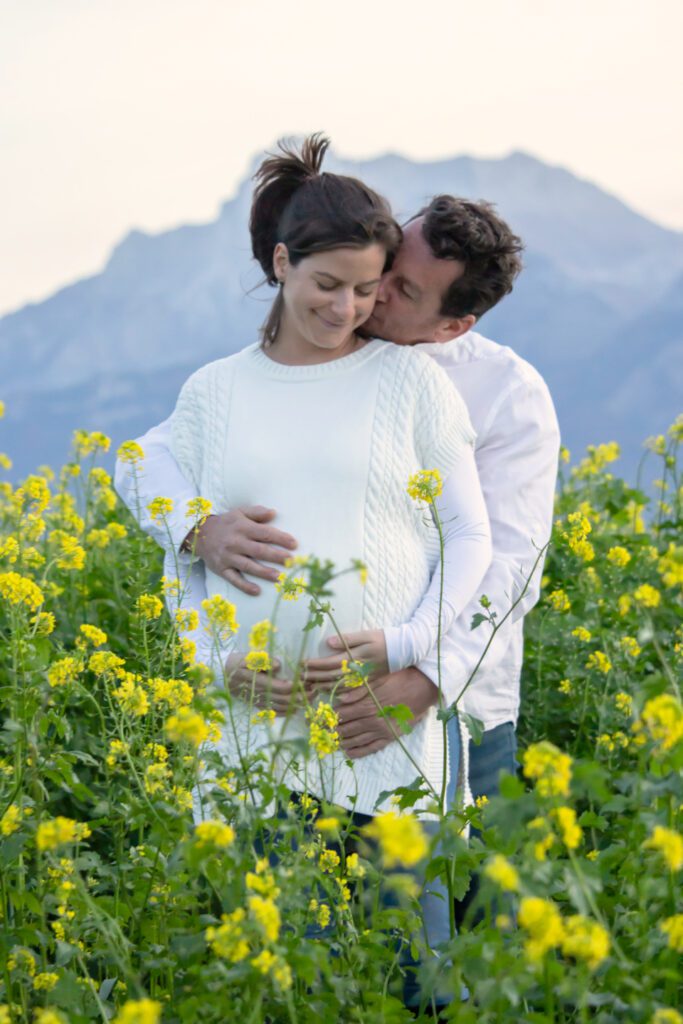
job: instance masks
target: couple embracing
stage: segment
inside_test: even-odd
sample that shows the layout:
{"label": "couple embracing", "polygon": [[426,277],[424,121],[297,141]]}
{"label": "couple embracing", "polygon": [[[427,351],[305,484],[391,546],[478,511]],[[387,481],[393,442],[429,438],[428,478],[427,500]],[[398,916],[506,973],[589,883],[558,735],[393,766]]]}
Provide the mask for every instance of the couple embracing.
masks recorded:
{"label": "couple embracing", "polygon": [[[136,482],[128,465],[117,464],[116,488],[139,520],[166,548],[169,561],[186,558],[190,576],[183,607],[220,593],[236,605],[239,629],[221,658],[237,727],[225,731],[223,755],[229,761],[247,734],[253,747],[303,733],[303,706],[337,685],[345,658],[373,665],[367,686],[345,691],[336,707],[341,750],[322,761],[319,773],[288,773],[286,783],[367,816],[376,813],[380,793],[414,782],[416,763],[428,783],[438,785],[444,764],[443,731],[435,711],[458,700],[490,637],[469,627],[484,592],[501,620],[522,591],[550,531],[559,434],[552,402],[541,376],[516,354],[473,331],[476,321],[509,292],[520,269],[521,243],[490,205],[439,195],[400,228],[385,200],[358,180],[321,171],[328,140],[315,136],[264,160],[256,175],[250,222],[253,255],[277,293],[259,342],[199,369],[184,385],[172,417],[139,440],[146,456]],[[458,706],[484,723],[483,741],[469,750],[469,784],[475,797],[495,794],[501,770],[514,774],[523,617],[538,598],[540,567],[502,627]],[[356,571],[336,577],[331,604],[345,643],[335,642],[329,624],[308,632],[308,649],[300,656],[308,601],[279,602],[272,673],[256,673],[244,663],[250,629],[272,615],[281,567],[295,553],[332,560],[339,571],[360,560],[368,570],[365,584]],[[442,558],[433,522],[405,491],[410,476],[424,469],[440,471],[438,509],[443,531]],[[398,743],[391,723],[377,714],[377,706],[406,704],[412,710],[411,731]],[[189,536],[183,509],[198,494],[211,500],[214,513]],[[145,508],[160,493],[175,500],[163,534]],[[448,726],[452,787],[462,756],[457,718]],[[253,702],[277,715],[253,725]],[[436,648],[441,629],[440,680]]]}

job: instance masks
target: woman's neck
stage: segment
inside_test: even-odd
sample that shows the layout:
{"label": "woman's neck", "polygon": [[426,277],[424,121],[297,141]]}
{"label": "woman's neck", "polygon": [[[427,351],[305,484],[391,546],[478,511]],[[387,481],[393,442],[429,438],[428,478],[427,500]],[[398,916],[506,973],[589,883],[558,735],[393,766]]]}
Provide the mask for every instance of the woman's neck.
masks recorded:
{"label": "woman's neck", "polygon": [[338,360],[359,350],[367,344],[367,340],[353,333],[338,347],[328,349],[321,346],[316,346],[295,332],[288,331],[285,324],[281,324],[275,339],[271,343],[264,346],[269,358],[284,365],[298,366],[317,365]]}

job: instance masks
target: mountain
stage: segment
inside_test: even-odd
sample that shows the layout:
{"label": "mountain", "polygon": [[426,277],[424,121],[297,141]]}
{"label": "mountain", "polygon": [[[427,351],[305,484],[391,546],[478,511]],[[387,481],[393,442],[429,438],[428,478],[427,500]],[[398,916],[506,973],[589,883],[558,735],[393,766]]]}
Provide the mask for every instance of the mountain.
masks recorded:
{"label": "mountain", "polygon": [[[492,200],[526,242],[525,269],[512,295],[482,319],[481,331],[517,350],[545,375],[555,398],[565,441],[573,449],[613,438],[625,445],[625,470],[634,468],[644,436],[663,431],[680,409],[683,357],[683,235],[652,223],[597,186],[521,152],[496,161],[465,157],[422,163],[391,154],[361,163],[331,157],[330,169],[358,175],[389,197],[399,217],[407,218],[439,191]],[[183,226],[155,235],[133,230],[114,248],[103,272],[65,287],[51,297],[0,318],[0,395],[8,405],[1,446],[14,458],[17,474],[44,463],[58,464],[65,456],[74,427],[105,430],[117,444],[170,413],[180,384],[195,367],[253,341],[273,293],[259,286],[259,273],[251,261],[247,225],[252,182],[247,178],[210,223]]]}

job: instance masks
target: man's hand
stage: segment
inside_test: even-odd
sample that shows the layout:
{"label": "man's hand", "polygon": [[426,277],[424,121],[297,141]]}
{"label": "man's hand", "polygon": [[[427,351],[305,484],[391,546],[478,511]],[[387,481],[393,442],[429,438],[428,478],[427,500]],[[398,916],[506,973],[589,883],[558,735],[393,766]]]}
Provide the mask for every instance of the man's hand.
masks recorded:
{"label": "man's hand", "polygon": [[[386,719],[377,717],[377,709],[365,686],[343,692],[336,705],[339,721],[338,730],[343,751],[353,759],[361,758],[382,749],[396,738],[396,733],[401,734],[399,727],[395,722],[392,728]],[[414,716],[410,724],[412,729],[438,700],[438,688],[417,668],[408,668],[384,677],[371,685],[373,693],[382,707],[404,704],[410,708]]]}
{"label": "man's hand", "polygon": [[209,516],[196,532],[191,530],[183,545],[184,549],[191,551],[194,543],[194,552],[214,574],[222,577],[245,594],[255,596],[261,592],[261,587],[245,578],[244,573],[271,581],[277,581],[279,571],[261,563],[268,562],[282,565],[297,546],[296,538],[269,525],[276,515],[276,511],[260,506],[242,506],[221,514]]}
{"label": "man's hand", "polygon": [[[247,668],[244,662],[245,653],[235,652],[228,656],[225,663],[225,671],[228,689],[233,696],[245,701],[251,701],[256,708],[273,710],[278,714],[284,714],[288,711],[303,704],[301,696],[295,692],[291,681],[274,678],[271,673],[259,673]],[[275,657],[272,662],[272,673],[280,670],[280,662]]]}

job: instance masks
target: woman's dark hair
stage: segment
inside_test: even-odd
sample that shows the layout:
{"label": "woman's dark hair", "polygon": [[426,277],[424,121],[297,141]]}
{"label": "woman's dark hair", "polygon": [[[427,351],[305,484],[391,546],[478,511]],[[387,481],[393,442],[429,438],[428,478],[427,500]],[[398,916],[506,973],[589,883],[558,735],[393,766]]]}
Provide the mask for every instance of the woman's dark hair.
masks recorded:
{"label": "woman's dark hair", "polygon": [[[263,270],[268,283],[275,286],[279,283],[274,273],[273,254],[277,242],[287,246],[290,263],[295,266],[308,255],[343,247],[364,248],[376,242],[386,250],[385,270],[390,267],[402,239],[401,229],[393,219],[388,202],[357,179],[320,171],[330,141],[319,132],[306,138],[299,149],[280,141],[278,145],[280,153],[267,156],[254,176],[256,182],[249,223],[253,254]],[[262,331],[264,342],[273,342],[279,328],[283,304],[282,295],[279,291]]]}

